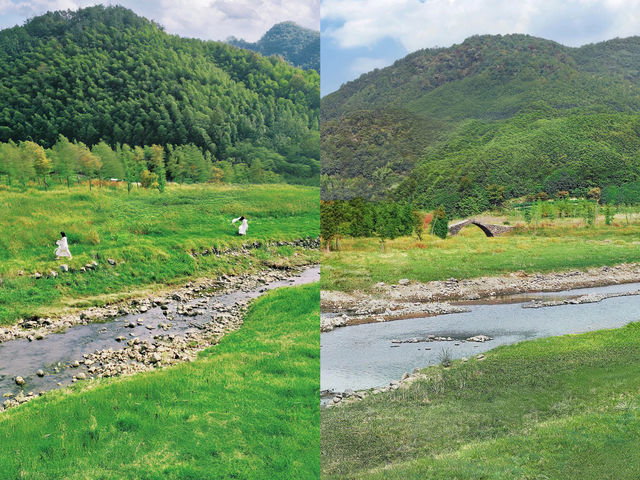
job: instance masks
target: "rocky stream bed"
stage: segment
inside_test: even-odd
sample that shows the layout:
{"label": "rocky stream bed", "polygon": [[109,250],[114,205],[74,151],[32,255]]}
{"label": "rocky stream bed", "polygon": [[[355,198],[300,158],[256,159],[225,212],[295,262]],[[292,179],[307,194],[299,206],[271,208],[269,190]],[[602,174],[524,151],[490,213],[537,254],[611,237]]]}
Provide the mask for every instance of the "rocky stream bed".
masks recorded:
{"label": "rocky stream bed", "polygon": [[241,327],[247,307],[251,300],[274,288],[311,283],[319,280],[320,270],[318,265],[287,270],[271,268],[254,275],[224,276],[214,279],[190,282],[173,292],[119,304],[93,308],[58,318],[35,318],[24,320],[13,326],[0,328],[0,410],[16,406],[56,388],[81,380],[134,374],[194,359],[199,351],[216,344],[222,336]]}

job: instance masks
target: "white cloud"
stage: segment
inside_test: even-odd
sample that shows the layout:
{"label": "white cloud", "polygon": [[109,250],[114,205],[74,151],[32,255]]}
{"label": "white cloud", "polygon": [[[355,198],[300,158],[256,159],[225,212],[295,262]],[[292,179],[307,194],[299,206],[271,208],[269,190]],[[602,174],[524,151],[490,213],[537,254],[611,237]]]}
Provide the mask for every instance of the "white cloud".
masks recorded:
{"label": "white cloud", "polygon": [[161,0],[162,7],[158,9],[161,15],[158,21],[165,26],[168,32],[175,33],[185,36],[196,36],[200,38],[219,39],[224,39],[231,35],[250,41],[257,41],[273,24],[285,21],[293,21],[308,28],[319,30],[319,0],[309,0],[303,1],[287,0]]}
{"label": "white cloud", "polygon": [[556,0],[523,0],[516,2],[512,0],[427,0],[423,2],[419,0],[323,0],[321,8],[322,18],[337,26],[327,28],[324,32],[336,40],[342,48],[369,46],[386,37],[396,38],[409,51],[436,46],[447,46],[457,43],[474,34],[526,33],[553,39],[562,43],[575,46],[618,36],[622,37],[640,34],[640,0],[571,0],[560,2]]}
{"label": "white cloud", "polygon": [[217,40],[223,40],[232,35],[250,41],[256,41],[274,24],[285,21],[293,21],[308,28],[319,30],[320,16],[320,0],[120,0],[0,0],[0,28],[13,26],[16,17],[26,19],[49,11],[69,9],[73,10],[95,4],[118,4],[131,9],[138,14],[151,19],[164,26],[167,32],[183,36]]}

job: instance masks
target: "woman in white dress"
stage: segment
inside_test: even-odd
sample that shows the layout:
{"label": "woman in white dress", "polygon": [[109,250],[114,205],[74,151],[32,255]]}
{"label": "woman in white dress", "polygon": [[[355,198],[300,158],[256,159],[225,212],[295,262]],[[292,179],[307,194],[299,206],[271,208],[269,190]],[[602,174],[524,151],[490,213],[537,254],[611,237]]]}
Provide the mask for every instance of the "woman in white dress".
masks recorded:
{"label": "woman in white dress", "polygon": [[72,258],[72,256],[69,250],[67,238],[65,232],[61,232],[61,238],[56,243],[58,247],[55,252],[57,258],[63,257],[67,257]]}
{"label": "woman in white dress", "polygon": [[232,224],[234,224],[238,221],[242,222],[241,223],[238,230],[238,235],[246,235],[247,230],[248,228],[248,224],[247,219],[243,216],[239,217],[232,220]]}

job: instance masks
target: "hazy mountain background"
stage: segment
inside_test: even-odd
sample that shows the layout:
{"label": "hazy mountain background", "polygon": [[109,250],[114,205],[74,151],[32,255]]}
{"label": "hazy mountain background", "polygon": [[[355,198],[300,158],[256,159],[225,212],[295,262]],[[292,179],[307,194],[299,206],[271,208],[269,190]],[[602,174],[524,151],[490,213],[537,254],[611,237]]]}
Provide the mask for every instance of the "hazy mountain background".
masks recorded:
{"label": "hazy mountain background", "polygon": [[253,43],[232,37],[227,40],[229,44],[254,51],[266,56],[279,55],[295,66],[306,70],[313,69],[320,73],[320,32],[302,27],[293,22],[283,22],[275,25],[261,37],[259,41]]}

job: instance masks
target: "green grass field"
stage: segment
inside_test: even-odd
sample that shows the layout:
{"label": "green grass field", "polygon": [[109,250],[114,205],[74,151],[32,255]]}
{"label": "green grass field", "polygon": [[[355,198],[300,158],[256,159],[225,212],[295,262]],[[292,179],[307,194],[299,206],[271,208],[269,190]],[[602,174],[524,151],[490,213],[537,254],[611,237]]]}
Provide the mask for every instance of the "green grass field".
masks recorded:
{"label": "green grass field", "polygon": [[485,360],[455,361],[451,368],[435,367],[426,370],[428,378],[415,383],[407,389],[371,396],[360,402],[326,410],[322,414],[322,476],[327,479],[457,479],[622,480],[640,479],[640,322],[624,328],[536,340],[499,348],[487,354]]}
{"label": "green grass field", "polygon": [[0,479],[133,479],[138,480],[165,479],[314,479],[320,476],[319,369],[319,287],[314,284],[302,287],[279,289],[260,298],[252,305],[241,329],[223,338],[220,344],[203,352],[195,362],[126,378],[102,380],[93,389],[77,383],[72,389],[49,392],[43,397],[0,414]]}
{"label": "green grass field", "polygon": [[487,238],[478,227],[472,226],[465,227],[457,236],[442,239],[425,234],[422,240],[406,237],[387,242],[383,251],[379,240],[372,238],[344,239],[340,241],[340,250],[323,254],[322,289],[343,291],[368,290],[377,282],[395,283],[402,278],[425,282],[450,278],[466,278],[499,275],[519,270],[530,272],[548,272],[640,261],[640,223],[636,220],[629,223],[607,226],[601,223],[592,228],[588,228],[578,222],[547,222],[499,237]]}
{"label": "green grass field", "polygon": [[[68,190],[63,187],[48,191],[0,191],[0,280],[0,325],[15,322],[18,318],[36,314],[45,315],[70,307],[86,307],[178,283],[194,277],[255,270],[265,263],[292,264],[317,261],[316,254],[287,247],[260,249],[245,257],[224,258],[211,255],[194,258],[188,253],[213,246],[222,247],[238,245],[244,242],[286,240],[319,235],[319,188],[284,185],[198,185],[194,186],[169,186],[164,194],[154,190],[134,189],[129,196],[124,188],[102,187],[89,191],[85,185]],[[64,264],[76,269],[97,258],[100,265],[97,270],[85,274],[69,273],[53,278],[32,279],[33,272],[46,273]],[[66,232],[73,258],[56,261],[54,253],[60,230]],[[231,219],[241,215],[248,217],[249,229],[247,237],[237,237],[237,226],[230,225]],[[109,267],[106,261],[109,257],[117,261],[117,266]]]}

